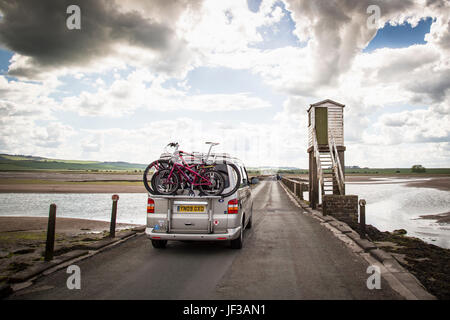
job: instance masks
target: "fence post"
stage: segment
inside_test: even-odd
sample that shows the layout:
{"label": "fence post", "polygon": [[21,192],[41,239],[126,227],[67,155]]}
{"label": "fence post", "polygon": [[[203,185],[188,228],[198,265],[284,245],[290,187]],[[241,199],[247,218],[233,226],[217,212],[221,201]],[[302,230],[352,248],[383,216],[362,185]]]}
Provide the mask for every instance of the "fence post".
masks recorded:
{"label": "fence post", "polygon": [[365,239],[366,237],[366,221],[365,208],[366,202],[364,199],[360,199],[359,201],[360,211],[360,234],[361,238]]}
{"label": "fence post", "polygon": [[46,244],[44,257],[45,261],[50,261],[53,259],[54,247],[55,236],[56,214],[56,204],[52,204],[50,205],[48,222],[47,235]]}
{"label": "fence post", "polygon": [[112,210],[110,228],[110,232],[109,236],[112,238],[116,237],[115,236],[116,225],[117,209],[117,203],[119,199],[119,196],[116,194],[115,193],[112,197],[112,202],[113,200],[112,206]]}
{"label": "fence post", "polygon": [[303,194],[304,184],[302,183],[299,184],[300,188],[299,193],[299,198],[300,200],[304,200]]}

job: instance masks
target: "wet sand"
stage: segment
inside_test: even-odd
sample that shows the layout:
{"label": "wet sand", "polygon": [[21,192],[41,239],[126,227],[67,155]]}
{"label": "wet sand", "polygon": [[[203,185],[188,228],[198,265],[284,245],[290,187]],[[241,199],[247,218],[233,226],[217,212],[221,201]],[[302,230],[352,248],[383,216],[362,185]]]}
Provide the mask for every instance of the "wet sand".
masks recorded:
{"label": "wet sand", "polygon": [[445,191],[450,191],[450,177],[446,176],[448,177],[441,177],[431,178],[430,180],[424,181],[419,181],[408,183],[407,186],[412,187],[416,187],[420,188],[422,187],[429,188],[433,188]]}
{"label": "wet sand", "polygon": [[[416,176],[413,175],[409,176],[377,176],[373,177],[365,176],[346,176],[346,182],[362,183],[369,182],[374,183],[389,184],[406,183],[406,187],[428,188],[432,188],[444,191],[450,191],[450,176]],[[377,179],[382,178],[393,179],[390,181],[381,181]],[[411,180],[411,182],[405,181],[407,180]],[[401,181],[395,181],[396,179]]]}
{"label": "wet sand", "polygon": [[68,181],[72,182],[101,181],[142,181],[143,173],[98,173],[76,172],[61,172],[51,171],[47,172],[37,171],[0,171],[0,181],[6,179],[39,179],[53,181]]}
{"label": "wet sand", "polygon": [[[0,193],[147,193],[142,181],[142,173],[93,173],[63,172],[0,172]],[[399,179],[409,187],[416,187],[433,188],[446,191],[450,191],[450,176],[434,175],[414,175],[346,175],[346,182],[355,183],[363,183],[367,182],[376,183],[400,183],[395,180]],[[291,178],[298,178],[307,181],[309,175],[285,175]],[[377,180],[381,178],[394,180],[384,182]],[[411,178],[412,182],[404,181]]]}
{"label": "wet sand", "polygon": [[[16,274],[37,265],[42,264],[43,256],[45,249],[48,219],[47,217],[0,217],[0,285],[8,280]],[[92,220],[56,217],[56,230],[53,255],[57,258],[61,254],[74,250],[89,250],[89,246],[109,236],[109,222]],[[121,233],[126,235],[126,229],[134,229],[138,225],[120,223],[116,225],[116,236],[120,236]]]}
{"label": "wet sand", "polygon": [[437,223],[441,223],[450,224],[450,212],[446,212],[446,213],[430,215],[422,215],[421,214],[420,219],[435,220],[436,220]]}
{"label": "wet sand", "polygon": [[[57,217],[56,224],[56,232],[61,233],[74,235],[75,234],[90,232],[100,232],[105,230],[109,230],[109,222],[104,221]],[[0,219],[0,232],[35,231],[47,231],[48,217],[22,217],[2,216]],[[132,224],[116,223],[117,229],[121,229],[131,227],[136,227],[137,225]]]}
{"label": "wet sand", "polygon": [[[450,176],[446,175],[428,175],[424,174],[416,175],[412,174],[392,175],[357,175],[349,174],[345,176],[346,182],[355,183],[378,183],[389,184],[406,183],[406,186],[410,187],[427,188],[434,188],[440,190],[446,191],[450,191]],[[308,175],[302,175],[285,175],[289,178],[299,178],[308,181]],[[378,179],[392,179],[393,181],[383,181]],[[412,182],[405,181],[410,179]],[[401,181],[394,181],[399,179]]]}
{"label": "wet sand", "polygon": [[147,193],[142,181],[142,173],[101,173],[57,172],[34,172],[30,171],[16,172],[0,172],[0,193]]}
{"label": "wet sand", "polygon": [[143,184],[141,185],[122,185],[109,183],[105,182],[104,184],[85,184],[81,183],[77,184],[9,184],[0,184],[0,193],[145,193],[147,192]]}

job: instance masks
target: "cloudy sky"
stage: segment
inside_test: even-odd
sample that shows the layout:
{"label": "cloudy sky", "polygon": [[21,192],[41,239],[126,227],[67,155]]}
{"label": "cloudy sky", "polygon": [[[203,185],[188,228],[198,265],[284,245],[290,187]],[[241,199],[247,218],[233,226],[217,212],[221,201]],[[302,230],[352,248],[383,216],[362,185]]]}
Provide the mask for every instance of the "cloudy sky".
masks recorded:
{"label": "cloudy sky", "polygon": [[[429,167],[450,167],[450,2],[446,0],[230,0],[119,0],[0,0],[0,153],[37,155],[55,158],[136,162],[146,163],[157,157],[167,142],[178,141],[184,150],[205,151],[204,141],[216,141],[222,143],[216,150],[234,154],[243,159],[248,166],[285,165],[307,168],[307,125],[306,110],[309,104],[329,98],[346,105],[344,116],[347,165],[378,167],[409,167],[417,163]],[[67,6],[76,4],[81,9],[81,29],[67,29]],[[374,20],[373,11],[367,10],[371,4],[380,7],[380,19]]]}

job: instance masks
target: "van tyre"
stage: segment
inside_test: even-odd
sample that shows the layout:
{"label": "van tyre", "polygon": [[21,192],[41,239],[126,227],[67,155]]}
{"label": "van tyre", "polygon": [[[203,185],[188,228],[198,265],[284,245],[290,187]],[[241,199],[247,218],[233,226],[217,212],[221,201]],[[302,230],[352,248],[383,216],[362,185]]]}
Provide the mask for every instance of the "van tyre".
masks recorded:
{"label": "van tyre", "polygon": [[152,238],[151,243],[152,241],[152,246],[155,248],[160,249],[165,248],[167,244],[167,240],[153,240]]}
{"label": "van tyre", "polygon": [[238,238],[231,240],[230,244],[232,249],[241,249],[243,245],[244,237],[243,238],[244,229],[243,222],[241,225],[241,230]]}
{"label": "van tyre", "polygon": [[251,210],[251,213],[248,221],[246,227],[246,229],[251,229],[252,227],[252,223],[253,211],[253,207]]}

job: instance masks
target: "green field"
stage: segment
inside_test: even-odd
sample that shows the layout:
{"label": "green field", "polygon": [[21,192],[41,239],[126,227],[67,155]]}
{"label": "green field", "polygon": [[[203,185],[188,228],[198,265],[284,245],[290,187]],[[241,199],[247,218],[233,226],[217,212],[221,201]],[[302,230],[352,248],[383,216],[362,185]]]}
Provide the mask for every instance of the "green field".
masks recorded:
{"label": "green field", "polygon": [[117,171],[140,171],[145,169],[146,165],[145,164],[141,164],[122,162],[107,162],[91,161],[69,160],[51,159],[39,157],[15,155],[0,154],[0,171],[26,171],[30,170],[73,171],[89,171],[94,172]]}
{"label": "green field", "polygon": [[[0,171],[28,171],[32,170],[47,171],[78,171],[101,172],[114,172],[118,171],[125,172],[141,172],[146,168],[147,164],[142,164],[123,162],[105,162],[95,161],[73,160],[52,159],[32,156],[16,155],[0,154]],[[366,175],[378,175],[415,174],[419,175],[436,174],[442,174],[446,175],[450,174],[450,168],[426,168],[426,171],[418,173],[412,172],[411,168],[345,168],[345,174]],[[246,169],[250,175],[256,175],[263,174],[269,171],[273,173],[288,174],[308,174],[308,169],[288,168],[266,168],[260,169],[255,167],[251,167]]]}
{"label": "green field", "polygon": [[[450,175],[450,168],[426,168],[425,172],[413,172],[411,168],[363,168],[353,169],[347,168],[345,170],[345,174],[350,175],[354,174],[357,175],[382,175],[411,174],[420,175],[439,174]],[[278,173],[283,174],[308,174],[308,169],[296,169],[294,170],[278,170]]]}
{"label": "green field", "polygon": [[411,168],[374,168],[366,169],[360,168],[362,169],[346,169],[345,172],[347,174],[382,174],[387,175],[387,174],[391,175],[400,174],[415,174],[419,175],[436,174],[450,174],[450,168],[426,168],[425,172],[413,172]]}

